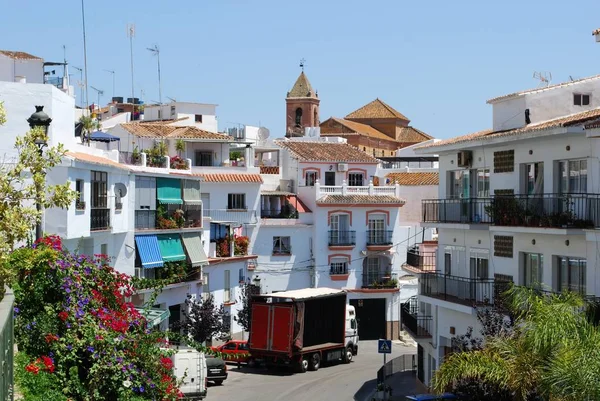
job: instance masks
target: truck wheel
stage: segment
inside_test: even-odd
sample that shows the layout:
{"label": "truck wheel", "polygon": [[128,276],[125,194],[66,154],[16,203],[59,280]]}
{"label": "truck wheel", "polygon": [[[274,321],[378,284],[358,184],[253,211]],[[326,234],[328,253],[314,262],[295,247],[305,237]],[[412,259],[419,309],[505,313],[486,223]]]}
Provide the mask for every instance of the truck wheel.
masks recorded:
{"label": "truck wheel", "polygon": [[308,370],[309,366],[309,361],[306,359],[302,358],[299,363],[298,366],[298,370],[300,373],[304,373]]}
{"label": "truck wheel", "polygon": [[320,368],[321,358],[320,354],[318,352],[311,355],[310,360],[309,369],[312,371],[316,371]]}
{"label": "truck wheel", "polygon": [[353,357],[353,351],[352,346],[349,346],[345,349],[344,354],[342,359],[344,363],[349,363],[352,361]]}

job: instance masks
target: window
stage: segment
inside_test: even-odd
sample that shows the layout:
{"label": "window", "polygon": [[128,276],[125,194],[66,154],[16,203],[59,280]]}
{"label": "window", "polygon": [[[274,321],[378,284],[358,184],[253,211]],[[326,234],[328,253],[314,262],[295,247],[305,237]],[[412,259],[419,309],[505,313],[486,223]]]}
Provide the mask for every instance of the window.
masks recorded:
{"label": "window", "polygon": [[243,268],[240,268],[238,272],[238,279],[239,283],[244,283],[245,281],[245,273]]}
{"label": "window", "polygon": [[577,106],[585,106],[590,105],[590,95],[588,94],[579,94],[575,93],[573,96],[573,104]]}
{"label": "window", "polygon": [[224,345],[223,349],[228,350],[236,350],[237,347],[235,346],[238,344],[231,342]]}
{"label": "window", "polygon": [[337,258],[332,258],[330,265],[330,274],[348,274],[348,260],[347,258],[343,258],[335,257]]}
{"label": "window", "polygon": [[295,114],[295,123],[296,127],[301,127],[302,123],[302,116],[303,112],[301,108],[297,108]]}
{"label": "window", "polygon": [[488,261],[487,256],[479,255],[475,255],[470,257],[470,278],[475,279],[488,279]]}
{"label": "window", "polygon": [[273,254],[276,255],[287,255],[291,254],[291,244],[289,235],[284,237],[280,236],[275,236],[277,237],[273,237]]}
{"label": "window", "polygon": [[77,198],[75,198],[79,201],[83,201],[84,200],[84,196],[83,192],[84,188],[84,180],[80,179],[77,179],[75,182],[75,190],[77,193]]}
{"label": "window", "polygon": [[176,109],[175,106],[171,106],[170,109],[171,116],[174,117],[176,113]]}
{"label": "window", "polygon": [[213,165],[213,155],[212,151],[196,151],[195,154],[195,166],[208,166],[208,167]]}
{"label": "window", "polygon": [[316,171],[307,171],[305,174],[305,186],[314,186],[318,177],[318,172]]}
{"label": "window", "polygon": [[[209,281],[209,273],[203,273],[202,284],[202,299],[205,300],[210,296]],[[150,269],[153,270],[155,269]]]}
{"label": "window", "polygon": [[557,291],[561,292],[566,290],[576,292],[583,295],[586,295],[586,273],[587,263],[586,259],[575,258],[563,256],[558,256],[557,259],[558,270],[557,285]]}
{"label": "window", "polygon": [[230,279],[230,270],[224,270],[224,302],[231,302],[231,298]]}
{"label": "window", "polygon": [[228,194],[228,209],[238,209],[245,210],[246,208],[245,198],[245,194]]}
{"label": "window", "polygon": [[327,171],[329,172],[325,172],[325,185],[330,186],[334,186],[335,184],[335,172]]}
{"label": "window", "polygon": [[228,232],[228,228],[226,225],[215,223],[210,223],[210,242],[215,242],[222,239],[226,237]]}
{"label": "window", "polygon": [[490,169],[479,169],[476,171],[477,177],[476,175],[477,183],[477,198],[485,198],[489,197],[490,193]]}
{"label": "window", "polygon": [[449,197],[453,199],[457,199],[461,198],[468,199],[470,198],[470,177],[469,170],[459,170],[457,171],[452,171],[448,172],[449,176],[448,193]]}
{"label": "window", "polygon": [[160,108],[158,111],[158,119],[162,119],[162,114]]}
{"label": "window", "polygon": [[100,254],[109,256],[108,255],[108,244],[104,243],[105,244],[101,244],[100,250]]}
{"label": "window", "polygon": [[249,350],[248,343],[246,342],[241,342],[243,343],[238,343],[238,349],[240,350],[247,351]]}
{"label": "window", "polygon": [[366,152],[366,147],[363,147],[363,151]]}
{"label": "window", "polygon": [[204,122],[203,121],[203,116],[199,114],[195,114],[195,122],[200,123]]}
{"label": "window", "polygon": [[349,173],[348,176],[348,185],[351,186],[363,186],[363,177],[364,179],[363,173]]}
{"label": "window", "polygon": [[380,257],[367,257],[367,284],[370,285],[379,281],[380,277]]}
{"label": "window", "polygon": [[444,255],[444,273],[447,275],[451,275],[452,273],[452,266],[451,260],[452,262],[452,256],[450,252],[445,252]]}
{"label": "window", "polygon": [[522,168],[525,186],[524,187],[525,191],[524,192],[528,195],[539,195],[544,193],[544,166],[543,162],[533,163],[523,164]]}
{"label": "window", "polygon": [[536,287],[543,282],[543,255],[541,254],[523,253],[523,285],[527,287]]}
{"label": "window", "polygon": [[563,194],[567,194],[571,193],[576,194],[587,193],[587,160],[582,160],[558,161],[559,168],[559,193]]}
{"label": "window", "polygon": [[108,197],[107,192],[107,172],[92,171],[91,173],[92,177],[91,182],[91,208],[107,208],[107,201]]}

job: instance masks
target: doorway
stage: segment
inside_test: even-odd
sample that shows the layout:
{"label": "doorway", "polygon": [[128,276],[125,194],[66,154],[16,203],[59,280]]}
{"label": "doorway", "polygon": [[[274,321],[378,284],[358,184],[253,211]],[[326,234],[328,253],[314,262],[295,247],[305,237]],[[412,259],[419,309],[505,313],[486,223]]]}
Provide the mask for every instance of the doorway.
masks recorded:
{"label": "doorway", "polygon": [[378,298],[374,299],[351,299],[349,304],[355,307],[358,325],[359,338],[362,340],[376,340],[382,338],[386,338],[387,331],[386,316],[386,302],[385,298]]}

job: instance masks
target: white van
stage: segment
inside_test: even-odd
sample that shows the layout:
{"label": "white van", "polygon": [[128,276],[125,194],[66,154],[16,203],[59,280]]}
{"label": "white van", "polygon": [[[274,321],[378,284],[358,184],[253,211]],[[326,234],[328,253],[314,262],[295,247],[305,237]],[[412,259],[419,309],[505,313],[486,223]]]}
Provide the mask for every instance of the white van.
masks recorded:
{"label": "white van", "polygon": [[345,339],[346,343],[346,350],[351,350],[352,355],[347,355],[348,360],[352,360],[352,356],[357,355],[358,351],[358,343],[359,339],[358,330],[355,307],[351,305],[346,305],[346,335]]}
{"label": "white van", "polygon": [[180,349],[171,357],[174,367],[174,373],[179,382],[183,378],[183,382],[180,387],[181,392],[185,395],[185,399],[194,400],[201,400],[206,397],[207,391],[207,366],[205,354],[191,348]]}

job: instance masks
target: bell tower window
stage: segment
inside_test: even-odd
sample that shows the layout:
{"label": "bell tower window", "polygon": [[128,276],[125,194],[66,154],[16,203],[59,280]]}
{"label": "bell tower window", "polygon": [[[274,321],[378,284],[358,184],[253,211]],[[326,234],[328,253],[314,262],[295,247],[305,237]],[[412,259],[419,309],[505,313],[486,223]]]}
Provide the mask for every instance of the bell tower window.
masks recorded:
{"label": "bell tower window", "polygon": [[303,111],[302,113],[302,108],[297,108],[295,114],[295,123],[296,127],[301,127],[302,117]]}

